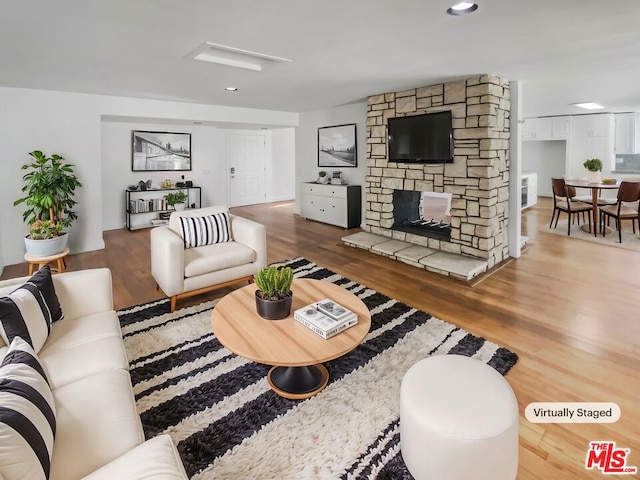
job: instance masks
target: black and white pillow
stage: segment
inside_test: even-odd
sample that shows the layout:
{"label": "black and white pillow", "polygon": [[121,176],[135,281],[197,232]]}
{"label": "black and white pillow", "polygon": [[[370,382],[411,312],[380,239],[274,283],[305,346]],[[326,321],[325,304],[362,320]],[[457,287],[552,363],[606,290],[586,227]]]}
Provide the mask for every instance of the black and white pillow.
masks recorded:
{"label": "black and white pillow", "polygon": [[44,266],[33,275],[28,281],[6,296],[0,297],[0,335],[8,346],[15,337],[20,337],[31,345],[35,351],[39,352],[49,335],[52,323],[63,318],[63,314],[54,287],[49,266]]}
{"label": "black and white pillow", "polygon": [[54,398],[45,373],[34,351],[29,344],[17,336],[12,342],[0,368],[0,477],[6,480],[21,479],[48,479],[56,427],[56,418]]}
{"label": "black and white pillow", "polygon": [[229,216],[229,211],[201,217],[191,217],[183,216],[179,217],[181,227],[181,231],[185,248],[197,247],[217,243],[227,242],[231,240]]}

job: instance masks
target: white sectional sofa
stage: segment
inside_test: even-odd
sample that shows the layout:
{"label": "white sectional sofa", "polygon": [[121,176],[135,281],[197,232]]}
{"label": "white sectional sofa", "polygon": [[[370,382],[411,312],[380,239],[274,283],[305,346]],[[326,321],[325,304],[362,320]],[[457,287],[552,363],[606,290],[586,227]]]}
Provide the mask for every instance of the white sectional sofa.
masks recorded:
{"label": "white sectional sofa", "polygon": [[[128,369],[128,363],[121,335],[118,317],[113,309],[111,272],[107,269],[94,269],[53,275],[53,284],[64,315],[63,319],[53,323],[50,334],[37,355],[49,381],[55,402],[56,432],[51,455],[50,480],[72,480],[86,478],[93,480],[112,479],[186,479],[187,475],[172,440],[166,434],[145,442],[140,419],[137,412]],[[7,295],[29,278],[25,277],[0,282],[0,296]],[[5,357],[8,348],[0,338],[0,359]]]}

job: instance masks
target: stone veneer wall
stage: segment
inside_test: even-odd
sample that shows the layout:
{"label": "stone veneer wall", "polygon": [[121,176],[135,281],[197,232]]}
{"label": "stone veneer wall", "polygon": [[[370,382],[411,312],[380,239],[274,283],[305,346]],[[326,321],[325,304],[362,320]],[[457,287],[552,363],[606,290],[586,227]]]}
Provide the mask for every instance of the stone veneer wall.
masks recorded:
{"label": "stone veneer wall", "polygon": [[[367,126],[367,149],[365,189],[366,201],[365,230],[370,232],[448,252],[468,255],[486,260],[489,268],[508,257],[507,227],[508,223],[509,137],[510,92],[508,83],[493,75],[484,75],[463,80],[368,97]],[[410,164],[390,162],[387,156],[387,118],[435,112],[443,110],[452,110],[454,146],[454,162],[449,164]],[[452,229],[450,242],[405,233],[389,229],[393,222],[393,193],[394,189],[419,191],[448,192],[452,194]]]}

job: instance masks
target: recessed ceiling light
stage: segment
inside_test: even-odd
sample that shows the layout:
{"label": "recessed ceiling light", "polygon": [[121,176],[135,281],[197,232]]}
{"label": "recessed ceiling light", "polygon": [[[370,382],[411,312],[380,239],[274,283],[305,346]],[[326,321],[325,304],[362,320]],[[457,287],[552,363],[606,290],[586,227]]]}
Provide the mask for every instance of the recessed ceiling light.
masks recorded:
{"label": "recessed ceiling light", "polygon": [[602,109],[605,107],[603,106],[593,102],[585,102],[583,103],[575,103],[571,105],[581,108],[591,110]]}
{"label": "recessed ceiling light", "polygon": [[455,5],[454,5],[447,10],[447,14],[455,16],[465,15],[473,12],[478,9],[478,5],[474,3],[465,2],[461,2]]}
{"label": "recessed ceiling light", "polygon": [[230,87],[225,87],[225,89],[223,90],[230,92],[234,92],[238,90],[238,88],[237,87],[233,87],[229,86]]}
{"label": "recessed ceiling light", "polygon": [[292,62],[288,59],[249,51],[212,43],[206,42],[188,55],[187,58],[213,63],[256,71],[263,71],[265,67],[276,62]]}

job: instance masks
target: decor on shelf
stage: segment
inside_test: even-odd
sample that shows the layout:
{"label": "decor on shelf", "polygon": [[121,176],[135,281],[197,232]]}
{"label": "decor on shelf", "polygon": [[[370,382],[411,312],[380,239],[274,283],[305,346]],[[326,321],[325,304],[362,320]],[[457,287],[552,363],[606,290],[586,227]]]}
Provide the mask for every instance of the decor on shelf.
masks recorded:
{"label": "decor on shelf", "polygon": [[601,179],[602,163],[600,159],[595,158],[593,159],[588,159],[582,164],[587,170],[587,179],[588,183],[600,183]]}
{"label": "decor on shelf", "polygon": [[356,124],[345,124],[336,126],[322,127],[318,128],[318,167],[357,167],[356,136]]}
{"label": "decor on shelf", "polygon": [[183,211],[186,207],[186,202],[188,198],[185,192],[181,191],[177,191],[175,192],[167,193],[164,197],[168,205],[172,207],[177,211]]}
{"label": "decor on shelf", "polygon": [[[30,225],[30,234],[25,237],[25,246],[29,255],[36,257],[50,256],[62,252],[66,247],[68,235],[62,229],[69,228],[78,215],[71,209],[78,203],[74,199],[75,189],[82,186],[73,170],[73,165],[64,163],[64,158],[56,153],[49,158],[41,151],[36,150],[28,154],[33,158],[32,162],[21,167],[24,171],[30,169],[23,177],[24,185],[21,189],[25,196],[15,201],[14,207],[24,203],[28,207],[23,213],[23,220]],[[34,242],[38,242],[37,249],[33,249]]]}
{"label": "decor on shelf", "polygon": [[132,131],[132,171],[191,171],[191,133],[185,133],[141,131]]}
{"label": "decor on shelf", "polygon": [[293,296],[291,291],[291,287],[293,280],[293,270],[289,267],[284,267],[271,266],[261,268],[253,278],[258,288],[255,293],[257,313],[263,318],[271,320],[277,320],[285,318],[290,314]]}
{"label": "decor on shelf", "polygon": [[321,184],[326,184],[329,182],[329,178],[326,171],[319,171],[318,178],[317,182]]}

